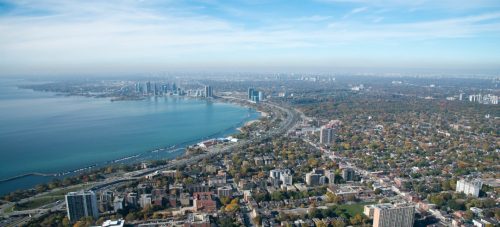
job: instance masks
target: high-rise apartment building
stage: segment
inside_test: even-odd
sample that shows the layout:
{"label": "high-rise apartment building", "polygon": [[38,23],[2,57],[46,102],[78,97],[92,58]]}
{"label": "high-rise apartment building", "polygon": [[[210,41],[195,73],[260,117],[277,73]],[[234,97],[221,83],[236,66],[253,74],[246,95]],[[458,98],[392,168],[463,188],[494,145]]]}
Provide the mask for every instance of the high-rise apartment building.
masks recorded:
{"label": "high-rise apartment building", "polygon": [[352,181],[354,180],[355,172],[352,168],[346,168],[342,169],[342,176],[345,181]]}
{"label": "high-rise apartment building", "polygon": [[95,193],[91,191],[82,191],[78,192],[69,192],[65,197],[67,209],[67,214],[70,221],[74,222],[79,220],[83,217],[90,216],[97,220],[99,213],[98,212],[97,201]]}
{"label": "high-rise apartment building", "polygon": [[461,179],[457,181],[456,188],[456,192],[462,192],[467,195],[470,195],[475,197],[479,197],[479,193],[482,187],[482,181],[478,179],[473,180],[469,179]]}
{"label": "high-rise apartment building", "polygon": [[409,205],[405,204],[378,204],[373,206],[373,227],[412,227],[414,223],[414,216],[415,210],[414,206]]}
{"label": "high-rise apartment building", "polygon": [[320,143],[326,145],[334,143],[336,138],[335,139],[336,129],[341,125],[341,121],[337,120],[332,120],[325,125],[321,127],[320,132]]}
{"label": "high-rise apartment building", "polygon": [[334,142],[335,134],[335,130],[334,128],[330,128],[323,126],[320,130],[320,143],[323,144],[331,144]]}

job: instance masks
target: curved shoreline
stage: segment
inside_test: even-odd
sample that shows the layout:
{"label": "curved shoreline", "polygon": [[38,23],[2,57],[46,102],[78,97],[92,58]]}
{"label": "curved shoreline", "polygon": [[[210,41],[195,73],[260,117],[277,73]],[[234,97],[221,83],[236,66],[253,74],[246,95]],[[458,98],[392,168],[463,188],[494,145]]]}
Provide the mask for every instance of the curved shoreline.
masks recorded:
{"label": "curved shoreline", "polygon": [[[259,112],[255,106],[247,105],[222,98],[217,98],[215,99],[205,100],[209,102],[226,103],[244,108],[248,108],[255,112],[253,113],[249,113],[249,116],[230,127],[221,130],[215,133],[191,140],[173,144],[168,144],[152,149],[139,152],[135,154],[108,160],[104,160],[88,164],[84,166],[73,169],[67,169],[58,171],[55,173],[46,173],[39,171],[23,173],[5,178],[0,180],[0,184],[8,183],[17,184],[13,181],[31,177],[40,177],[47,178],[41,183],[50,183],[54,178],[59,179],[71,176],[76,176],[85,172],[117,164],[131,164],[138,163],[142,161],[157,160],[170,160],[185,156],[186,155],[185,151],[187,147],[207,139],[216,138],[233,134],[238,133],[238,128],[243,126],[249,122],[259,118],[262,115],[254,115]],[[30,186],[16,188],[24,190],[33,188],[41,182],[37,182]],[[10,190],[0,193],[3,195],[7,194],[16,190]],[[177,98],[186,99],[191,99],[191,97],[174,97]],[[204,99],[195,98],[199,101]],[[138,100],[129,100],[133,102]],[[109,100],[111,98],[104,98]]]}

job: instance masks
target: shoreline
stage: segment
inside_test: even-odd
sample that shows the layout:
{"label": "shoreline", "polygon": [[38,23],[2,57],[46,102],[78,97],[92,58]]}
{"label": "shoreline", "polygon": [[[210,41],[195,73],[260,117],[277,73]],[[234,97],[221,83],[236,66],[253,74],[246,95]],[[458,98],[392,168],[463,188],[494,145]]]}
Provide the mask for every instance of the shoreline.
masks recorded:
{"label": "shoreline", "polygon": [[[168,96],[164,96],[164,98],[184,98],[202,100],[210,102],[226,103],[249,109],[260,115],[250,115],[237,124],[213,134],[192,140],[173,144],[169,144],[149,150],[144,151],[131,155],[120,157],[110,160],[102,160],[98,162],[92,163],[73,169],[68,169],[46,173],[42,171],[37,171],[38,174],[34,175],[29,173],[21,173],[15,176],[10,176],[0,180],[0,184],[19,184],[23,181],[33,181],[35,177],[47,178],[45,180],[34,182],[32,186],[23,187],[23,186],[17,188],[13,190],[9,190],[1,193],[2,196],[13,192],[17,190],[30,190],[36,187],[36,185],[49,183],[56,179],[60,179],[61,180],[67,177],[73,177],[81,175],[93,170],[97,170],[115,165],[131,165],[146,161],[163,160],[173,161],[179,158],[186,158],[186,149],[190,146],[206,140],[240,133],[239,128],[259,120],[258,119],[263,116],[263,112],[256,109],[256,106],[252,106],[250,103],[236,102],[223,98],[203,99],[195,97],[190,97],[178,96],[172,97]],[[59,93],[38,91],[44,93],[51,93],[55,95]],[[110,97],[101,97],[109,100],[112,102]],[[91,98],[93,97],[80,96],[79,97]],[[138,100],[125,100],[128,101],[140,101]],[[25,89],[32,90],[34,89],[23,88],[19,89]],[[77,95],[69,95],[72,96],[79,96]]]}

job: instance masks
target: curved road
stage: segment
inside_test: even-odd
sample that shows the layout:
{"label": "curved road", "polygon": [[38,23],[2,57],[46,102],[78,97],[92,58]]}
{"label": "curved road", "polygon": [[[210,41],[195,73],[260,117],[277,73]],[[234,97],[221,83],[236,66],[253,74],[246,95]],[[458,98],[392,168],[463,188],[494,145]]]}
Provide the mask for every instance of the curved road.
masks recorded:
{"label": "curved road", "polygon": [[[93,190],[99,190],[105,188],[127,181],[136,180],[148,174],[167,169],[173,169],[182,166],[196,163],[206,158],[212,157],[221,154],[229,153],[242,148],[252,143],[263,141],[272,137],[284,135],[290,130],[294,128],[297,123],[302,117],[300,113],[293,109],[288,107],[283,107],[273,103],[267,102],[263,102],[259,105],[264,105],[274,109],[277,109],[282,120],[279,126],[272,129],[265,134],[258,136],[254,136],[250,139],[246,140],[241,140],[237,143],[222,147],[216,147],[203,154],[184,159],[176,160],[166,165],[153,168],[126,173],[122,176],[118,177],[111,177],[99,182],[95,182],[90,189]],[[31,220],[33,218],[39,217],[47,212],[62,209],[64,202],[59,203],[54,203],[43,206],[44,209],[37,209],[14,212],[7,214],[3,211],[6,209],[2,209],[3,216],[7,218],[17,215],[24,215],[29,214],[32,216],[26,216],[7,224],[7,226],[16,226],[24,224]],[[241,99],[230,97],[225,97],[223,98],[243,101]],[[34,197],[30,197],[23,200],[29,200]]]}

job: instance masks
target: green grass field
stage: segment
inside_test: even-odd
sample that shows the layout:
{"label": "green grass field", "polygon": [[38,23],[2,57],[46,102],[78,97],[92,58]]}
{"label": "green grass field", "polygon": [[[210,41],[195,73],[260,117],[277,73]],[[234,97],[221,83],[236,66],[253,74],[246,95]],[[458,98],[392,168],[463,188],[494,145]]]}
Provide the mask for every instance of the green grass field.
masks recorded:
{"label": "green grass field", "polygon": [[64,196],[60,195],[56,196],[46,196],[40,197],[28,202],[21,204],[17,204],[14,209],[15,210],[28,210],[38,208],[42,206],[47,204],[52,203],[58,200],[63,200],[64,198]]}
{"label": "green grass field", "polygon": [[42,196],[38,197],[31,201],[25,203],[19,204],[17,204],[14,208],[13,206],[13,210],[19,210],[17,211],[33,209],[41,207],[41,206],[55,202],[58,200],[64,200],[64,197],[68,192],[77,191],[87,188],[90,185],[86,185],[80,184],[82,185],[75,185],[75,186],[63,189],[48,193]]}
{"label": "green grass field", "polygon": [[38,208],[44,205],[52,203],[57,201],[58,200],[63,200],[64,198],[64,196],[60,195],[56,196],[46,196],[40,197],[28,202],[20,204],[17,204],[14,209],[15,210],[19,211],[24,210],[28,210]]}
{"label": "green grass field", "polygon": [[68,192],[77,191],[84,189],[89,186],[87,185],[76,185],[76,186],[64,189],[49,193],[45,195],[44,196],[44,197],[57,196],[63,196],[67,194]]}
{"label": "green grass field", "polygon": [[338,207],[341,209],[345,210],[350,216],[354,216],[354,215],[363,213],[364,207],[364,205],[372,204],[374,203],[359,203],[355,204],[347,204],[339,205]]}

